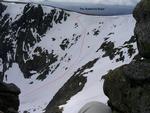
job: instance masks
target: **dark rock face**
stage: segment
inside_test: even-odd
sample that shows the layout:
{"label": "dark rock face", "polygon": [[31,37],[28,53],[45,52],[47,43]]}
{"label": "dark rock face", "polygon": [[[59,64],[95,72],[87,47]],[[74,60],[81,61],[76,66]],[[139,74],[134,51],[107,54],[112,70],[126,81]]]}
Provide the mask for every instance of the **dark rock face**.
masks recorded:
{"label": "dark rock face", "polygon": [[146,58],[150,58],[150,1],[148,0],[142,0],[136,7],[133,13],[133,15],[137,22],[136,24],[135,31],[135,35],[137,39],[137,43],[140,55]]}
{"label": "dark rock face", "polygon": [[19,106],[19,97],[18,97],[20,93],[20,90],[16,85],[12,84],[8,84],[1,82],[0,83],[0,111],[4,112],[5,113],[17,113]]}
{"label": "dark rock face", "polygon": [[[101,50],[105,53],[101,56],[103,57],[107,57],[107,55],[110,59],[111,60],[112,60],[116,57],[114,56],[118,56],[120,57],[116,59],[116,62],[122,61],[123,62],[125,58],[125,53],[124,55],[123,49],[127,49],[127,54],[128,52],[129,57],[131,57],[135,54],[136,50],[134,49],[133,45],[136,41],[136,40],[135,36],[132,36],[129,40],[124,43],[121,47],[115,47],[115,46],[114,42],[110,41],[107,40],[110,38],[105,38],[104,41],[100,47],[96,52],[99,52],[97,51]],[[110,34],[112,34],[111,32]]]}
{"label": "dark rock face", "polygon": [[[62,10],[55,9],[55,8],[51,9],[48,13],[45,13],[41,5],[37,5],[29,4],[25,5],[23,9],[19,9],[23,11],[22,12],[21,14],[16,15],[15,20],[13,20],[9,13],[3,13],[3,12],[7,9],[7,6],[3,5],[3,3],[0,3],[0,57],[1,62],[0,63],[3,67],[3,69],[0,73],[0,79],[2,80],[5,73],[12,65],[13,63],[17,63],[19,65],[20,69],[23,73],[25,78],[29,78],[35,74],[39,74],[40,75],[36,78],[42,80],[50,73],[54,72],[58,65],[52,66],[58,59],[58,55],[54,53],[54,51],[53,50],[49,51],[41,47],[35,45],[37,44],[38,42],[39,44],[46,33],[48,29],[49,31],[53,26],[57,24],[61,24],[62,22],[66,21],[69,16],[69,14]],[[1,16],[2,12],[4,16]],[[53,69],[50,68],[53,67]]]}
{"label": "dark rock face", "polygon": [[6,6],[1,3],[0,4],[0,15],[1,17],[3,12],[6,8]]}
{"label": "dark rock face", "polygon": [[104,78],[105,79],[104,86],[104,93],[108,96],[109,100],[108,103],[112,109],[114,111],[120,113],[150,113],[150,108],[149,110],[150,102],[150,69],[150,61],[144,60],[146,61],[134,61],[127,65],[125,65],[114,70],[109,72]]}
{"label": "dark rock face", "polygon": [[76,71],[74,73],[71,77],[63,86],[56,94],[47,106],[45,110],[46,110],[45,113],[61,113],[63,112],[63,108],[58,107],[65,104],[66,104],[69,99],[70,101],[70,98],[76,94],[84,88],[85,84],[87,81],[87,77],[83,75],[90,73],[90,72],[94,71],[93,70],[87,71],[89,72],[83,72],[87,69],[91,69],[94,65],[99,59],[100,58],[97,58],[95,59],[91,61],[90,61],[81,67]]}
{"label": "dark rock face", "polygon": [[109,105],[112,109],[113,113],[150,113],[150,29],[150,1],[148,0],[142,0],[137,6],[134,11],[134,16],[137,22],[136,24],[135,31],[135,36],[137,40],[137,43],[139,51],[139,55],[136,56],[131,63],[120,67],[114,70],[109,72],[108,74],[103,77],[105,79],[104,84],[104,92],[109,99],[108,103]]}
{"label": "dark rock face", "polygon": [[134,61],[129,64],[130,65],[124,66],[124,68],[123,69],[126,75],[126,77],[132,80],[135,80],[135,82],[141,81],[141,85],[142,83],[143,82],[150,81],[150,61],[148,60],[143,60],[141,61]]}

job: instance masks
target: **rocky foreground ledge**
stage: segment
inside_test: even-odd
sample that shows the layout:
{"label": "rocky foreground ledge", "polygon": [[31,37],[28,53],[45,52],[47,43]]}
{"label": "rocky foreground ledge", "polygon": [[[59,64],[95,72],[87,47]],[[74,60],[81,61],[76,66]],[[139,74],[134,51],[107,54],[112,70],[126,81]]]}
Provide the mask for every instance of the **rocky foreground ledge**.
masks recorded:
{"label": "rocky foreground ledge", "polygon": [[108,104],[112,109],[113,113],[150,113],[150,1],[148,0],[141,0],[141,1],[136,7],[133,13],[133,15],[137,22],[136,21],[135,31],[135,35],[139,52],[139,55],[136,56],[130,64],[124,65],[114,70],[109,72],[108,74],[103,77],[105,81],[104,84],[104,92],[108,97],[109,99]]}
{"label": "rocky foreground ledge", "polygon": [[16,85],[12,84],[8,84],[1,82],[0,83],[0,113],[18,113],[17,110],[18,112],[19,104],[19,98],[20,90]]}

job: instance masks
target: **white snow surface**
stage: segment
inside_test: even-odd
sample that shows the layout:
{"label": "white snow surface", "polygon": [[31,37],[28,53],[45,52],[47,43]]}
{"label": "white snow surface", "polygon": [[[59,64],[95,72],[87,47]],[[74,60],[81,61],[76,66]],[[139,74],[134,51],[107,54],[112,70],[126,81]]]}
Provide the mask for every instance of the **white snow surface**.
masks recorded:
{"label": "white snow surface", "polygon": [[[28,111],[31,113],[42,113],[44,108],[45,108],[53,97],[57,92],[63,85],[73,74],[76,70],[84,65],[88,62],[96,58],[100,58],[93,68],[92,67],[93,72],[85,75],[87,78],[87,82],[83,90],[78,93],[69,100],[66,105],[62,105],[59,107],[64,107],[63,113],[77,113],[82,106],[88,102],[93,101],[98,101],[102,102],[106,104],[108,99],[103,92],[103,80],[100,78],[107,73],[111,69],[115,69],[115,68],[128,63],[133,59],[126,54],[124,62],[116,62],[115,60],[117,57],[113,60],[110,60],[108,57],[102,58],[103,53],[102,51],[96,52],[96,51],[104,41],[104,38],[107,37],[109,33],[114,33],[109,36],[111,41],[115,43],[115,47],[119,47],[123,45],[124,42],[130,39],[133,34],[135,24],[135,20],[133,19],[132,15],[114,16],[94,16],[84,15],[76,13],[71,12],[69,17],[66,22],[58,25],[54,25],[54,27],[45,34],[45,36],[40,43],[35,45],[46,49],[50,51],[54,48],[54,53],[58,54],[60,60],[67,52],[67,56],[60,63],[60,65],[56,71],[52,75],[48,75],[46,79],[43,81],[36,80],[37,75],[35,75],[29,79],[24,79],[23,75],[19,68],[18,64],[13,64],[12,68],[7,71],[7,83],[14,83],[21,89],[20,102],[20,107],[19,109],[20,113],[23,113],[23,111]],[[63,39],[67,38],[71,40],[73,38],[73,34],[81,35],[78,41],[69,49],[62,51],[59,45]],[[93,29],[97,29],[101,32],[96,36],[93,35]],[[44,7],[45,12],[51,9],[50,8]],[[51,37],[55,37],[56,41],[52,41]],[[75,28],[75,23],[79,24],[77,28]],[[72,59],[68,62],[68,58]],[[134,48],[137,48],[135,43]],[[69,69],[65,70],[66,66]],[[18,6],[15,6],[17,9],[18,11]],[[17,13],[13,6],[14,11]],[[124,49],[124,54],[126,51]],[[29,83],[33,82],[33,84]]]}

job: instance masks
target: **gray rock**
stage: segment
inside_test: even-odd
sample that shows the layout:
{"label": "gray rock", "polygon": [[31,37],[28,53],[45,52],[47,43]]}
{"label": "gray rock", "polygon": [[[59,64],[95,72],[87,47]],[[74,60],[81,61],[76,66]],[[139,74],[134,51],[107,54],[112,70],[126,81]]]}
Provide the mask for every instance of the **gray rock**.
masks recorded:
{"label": "gray rock", "polygon": [[146,81],[144,82],[149,81],[150,81],[150,61],[148,60],[144,60],[142,61],[133,61],[128,65],[124,66],[123,69],[124,74],[126,74],[126,77],[129,79],[133,80],[137,82],[139,81],[143,82]]}
{"label": "gray rock", "polygon": [[133,15],[137,22],[136,21],[135,32],[135,36],[137,39],[137,43],[140,55],[146,58],[150,58],[150,1],[148,0],[140,0],[142,1],[138,4],[133,12]]}
{"label": "gray rock", "polygon": [[109,100],[108,103],[111,108],[112,108],[113,112],[124,113],[150,113],[150,108],[149,110],[150,102],[150,69],[150,65],[149,61],[145,60],[141,61],[134,61],[127,65],[122,66],[114,70],[109,72],[106,76],[102,77],[105,79],[104,84],[104,93],[108,96]]}

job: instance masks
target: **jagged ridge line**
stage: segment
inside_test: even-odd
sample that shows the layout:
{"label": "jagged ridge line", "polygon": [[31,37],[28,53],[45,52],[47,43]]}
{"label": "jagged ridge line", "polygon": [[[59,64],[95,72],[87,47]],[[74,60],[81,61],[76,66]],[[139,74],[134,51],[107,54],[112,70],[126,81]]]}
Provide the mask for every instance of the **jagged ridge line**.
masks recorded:
{"label": "jagged ridge line", "polygon": [[[52,8],[57,8],[57,9],[65,10],[65,11],[69,11],[69,12],[75,12],[75,13],[83,14],[83,15],[100,16],[100,15],[96,15],[96,14],[87,14],[87,13],[79,12],[79,11],[70,10],[65,8],[61,8],[56,6],[53,6],[53,5],[42,4],[42,3],[35,3],[35,2],[23,2],[21,1],[20,3],[19,1],[5,1],[5,0],[1,1],[0,2],[4,2],[4,3],[28,4],[29,3],[30,4],[42,5],[42,6],[52,7]],[[101,16],[102,16],[102,15]],[[109,16],[109,15],[108,15]]]}

